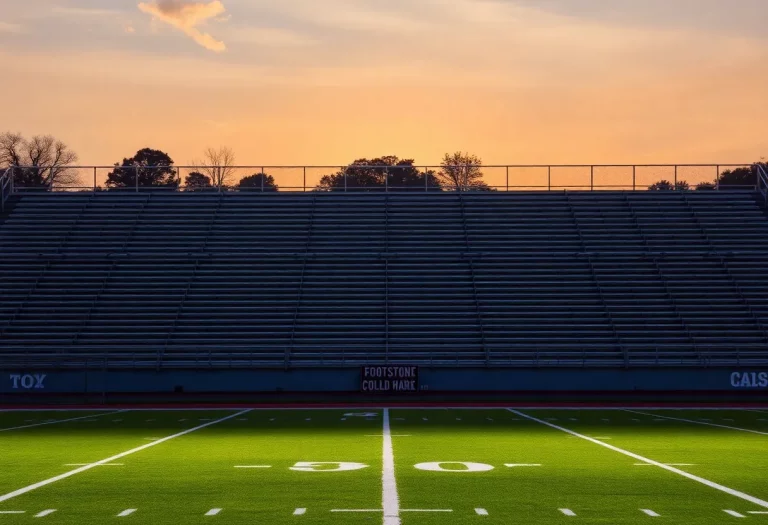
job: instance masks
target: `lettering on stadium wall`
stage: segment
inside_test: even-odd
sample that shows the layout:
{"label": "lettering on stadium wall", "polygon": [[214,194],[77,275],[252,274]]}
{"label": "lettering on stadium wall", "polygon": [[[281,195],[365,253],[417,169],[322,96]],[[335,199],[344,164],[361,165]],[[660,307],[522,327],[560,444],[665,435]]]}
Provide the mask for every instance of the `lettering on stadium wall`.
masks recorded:
{"label": "lettering on stadium wall", "polygon": [[366,392],[403,393],[414,393],[419,391],[418,370],[418,366],[385,366],[363,366],[361,372],[361,391]]}
{"label": "lettering on stadium wall", "polygon": [[10,374],[11,388],[15,390],[21,389],[24,390],[45,389],[44,382],[46,378],[46,374]]}
{"label": "lettering on stadium wall", "polygon": [[733,372],[730,377],[732,387],[737,388],[750,388],[754,389],[759,388],[763,389],[768,388],[768,372]]}

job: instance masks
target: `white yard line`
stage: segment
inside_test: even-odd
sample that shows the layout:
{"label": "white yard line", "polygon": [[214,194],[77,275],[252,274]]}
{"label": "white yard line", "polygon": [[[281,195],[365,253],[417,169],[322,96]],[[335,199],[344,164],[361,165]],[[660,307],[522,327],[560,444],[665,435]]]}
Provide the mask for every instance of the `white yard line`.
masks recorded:
{"label": "white yard line", "polygon": [[116,516],[118,517],[125,517],[130,515],[134,513],[137,509],[133,508],[135,509],[127,509],[121,512]]}
{"label": "white yard line", "polygon": [[[99,465],[97,466],[124,466],[124,464],[122,463],[103,463]],[[72,463],[68,464],[64,464],[64,466],[85,466],[90,464],[88,463]]]}
{"label": "white yard line", "polygon": [[453,510],[451,509],[401,509],[400,512],[453,512]]}
{"label": "white yard line", "polygon": [[383,409],[383,454],[382,477],[382,506],[384,514],[383,525],[400,525],[401,521],[399,516],[400,510],[395,474],[394,454],[390,426],[389,408]]}
{"label": "white yard line", "polygon": [[648,509],[640,509],[643,513],[651,517],[661,517],[660,514],[659,514],[652,510]]}
{"label": "white yard line", "polygon": [[39,518],[47,516],[57,511],[55,510],[57,509],[49,509],[42,511],[37,514],[33,517],[38,518]]}
{"label": "white yard line", "polygon": [[239,416],[250,411],[250,408],[242,411],[177,433],[101,460],[78,468],[62,474],[33,484],[0,496],[0,503],[50,484],[67,478],[107,463],[112,463],[119,459],[168,441]]}
{"label": "white yard line", "polygon": [[534,417],[513,409],[506,409],[518,415],[547,426],[593,443],[645,463],[649,463],[658,467],[677,474],[715,489],[750,502],[764,508],[768,508],[768,502],[739,491],[719,484],[668,465],[653,460],[598,440]]}
{"label": "white yard line", "polygon": [[[683,463],[667,463],[664,465],[671,466],[694,466],[697,464]],[[635,463],[634,466],[655,466],[654,464],[648,463]]]}
{"label": "white yard line", "polygon": [[383,510],[381,509],[331,509],[330,513],[331,512],[335,513],[342,512],[364,513],[373,512],[383,512]]}
{"label": "white yard line", "polygon": [[0,429],[0,432],[10,431],[41,426],[61,423],[85,419],[91,419],[97,417],[125,412],[127,410],[120,410],[116,411],[108,412],[101,414],[94,414],[90,415],[71,418],[61,420],[49,421],[44,422],[20,426]]}
{"label": "white yard line", "polygon": [[746,518],[746,516],[740,513],[733,510],[724,510],[724,512],[734,517],[739,518]]}
{"label": "white yard line", "polygon": [[728,429],[768,436],[768,432],[765,432],[737,427],[706,422],[682,418],[667,416],[662,416],[634,410],[624,409],[625,412],[629,412],[641,415],[657,417],[662,419],[680,421],[695,424]]}

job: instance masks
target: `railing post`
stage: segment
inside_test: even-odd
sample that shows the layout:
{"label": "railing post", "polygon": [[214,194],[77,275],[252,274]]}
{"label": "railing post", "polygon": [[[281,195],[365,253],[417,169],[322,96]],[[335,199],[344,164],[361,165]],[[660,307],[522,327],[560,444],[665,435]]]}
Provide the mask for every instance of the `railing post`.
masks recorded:
{"label": "railing post", "polygon": [[720,167],[718,164],[716,167],[716,190],[719,191],[720,177]]}
{"label": "railing post", "polygon": [[385,193],[388,193],[389,189],[388,188],[388,168],[385,167],[384,171],[385,177]]}
{"label": "railing post", "polygon": [[137,194],[139,190],[139,167],[137,166],[135,166],[135,190]]}
{"label": "railing post", "polygon": [[344,192],[347,192],[347,169],[343,167],[344,179]]}
{"label": "railing post", "polygon": [[551,191],[551,165],[549,166],[547,166],[548,176],[548,183],[547,185],[548,191]]}
{"label": "railing post", "polygon": [[678,167],[676,164],[674,167],[674,189],[677,189],[678,177]]}
{"label": "railing post", "polygon": [[506,166],[506,190],[508,193],[509,189],[509,166]]}
{"label": "railing post", "polygon": [[261,191],[263,194],[264,190],[264,184],[266,176],[264,169],[264,167],[261,167]]}
{"label": "railing post", "polygon": [[425,167],[424,175],[425,185],[425,193],[429,192],[428,191],[428,181],[429,167]]}
{"label": "railing post", "polygon": [[303,192],[306,192],[306,166],[304,166],[303,169]]}
{"label": "railing post", "polygon": [[96,190],[96,186],[97,182],[96,183],[97,175],[97,169],[95,166],[93,169],[93,189],[94,193]]}
{"label": "railing post", "polygon": [[632,168],[632,191],[636,191],[636,165],[633,165]]}
{"label": "railing post", "polygon": [[591,166],[590,167],[590,191],[594,191],[594,165],[593,165]]}

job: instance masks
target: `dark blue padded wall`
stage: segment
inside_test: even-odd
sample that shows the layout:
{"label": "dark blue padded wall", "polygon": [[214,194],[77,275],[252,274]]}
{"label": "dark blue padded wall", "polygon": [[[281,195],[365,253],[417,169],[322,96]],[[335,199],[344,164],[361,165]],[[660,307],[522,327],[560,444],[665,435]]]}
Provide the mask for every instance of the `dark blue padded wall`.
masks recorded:
{"label": "dark blue padded wall", "polygon": [[618,192],[422,194],[163,193],[102,192],[22,195],[0,230],[0,359],[9,366],[176,367],[289,367],[348,366],[382,362],[448,366],[533,367],[745,366],[768,364],[768,220],[751,192]]}

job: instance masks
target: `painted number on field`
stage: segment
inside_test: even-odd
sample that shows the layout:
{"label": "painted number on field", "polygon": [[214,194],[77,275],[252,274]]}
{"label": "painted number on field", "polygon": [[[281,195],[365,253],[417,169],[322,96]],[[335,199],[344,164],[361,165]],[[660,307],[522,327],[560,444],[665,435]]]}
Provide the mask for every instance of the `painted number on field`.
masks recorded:
{"label": "painted number on field", "polygon": [[290,470],[306,472],[334,472],[359,470],[368,467],[368,465],[354,462],[308,462],[302,461],[296,463]]}
{"label": "painted number on field", "polygon": [[470,462],[457,462],[428,462],[416,464],[414,467],[419,470],[445,472],[485,472],[495,469],[492,465]]}

